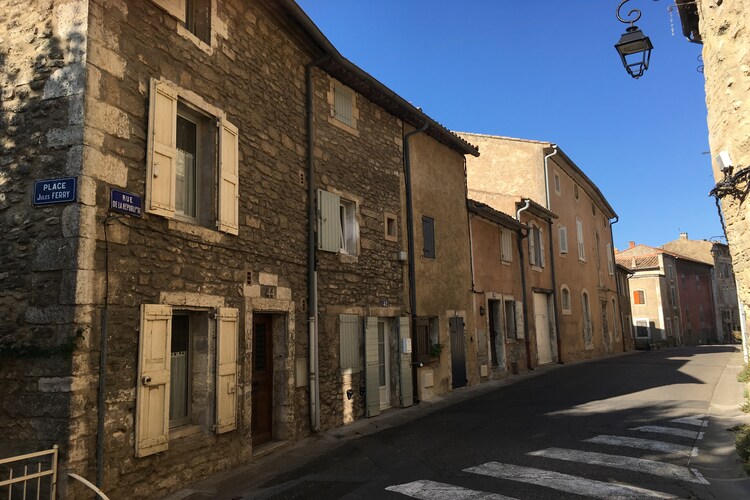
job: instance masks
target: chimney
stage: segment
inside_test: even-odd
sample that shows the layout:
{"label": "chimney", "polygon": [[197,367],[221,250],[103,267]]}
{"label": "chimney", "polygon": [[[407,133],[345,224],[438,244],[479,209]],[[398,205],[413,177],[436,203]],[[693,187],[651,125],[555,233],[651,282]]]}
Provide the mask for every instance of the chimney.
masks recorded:
{"label": "chimney", "polygon": [[686,232],[681,232],[680,235],[680,239],[683,240],[688,240],[688,233]]}
{"label": "chimney", "polygon": [[629,249],[635,248],[636,244],[635,245],[635,241],[631,241],[633,240],[629,241]]}

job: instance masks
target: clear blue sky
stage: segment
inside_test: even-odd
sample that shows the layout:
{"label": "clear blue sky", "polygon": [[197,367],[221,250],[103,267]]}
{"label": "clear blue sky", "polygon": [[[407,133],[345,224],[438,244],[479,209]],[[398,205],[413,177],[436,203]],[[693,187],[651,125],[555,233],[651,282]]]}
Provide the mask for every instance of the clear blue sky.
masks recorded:
{"label": "clear blue sky", "polygon": [[615,18],[616,0],[544,0],[528,1],[494,0],[297,0],[302,8],[343,55],[450,129],[556,142],[597,185],[621,218],[614,228],[615,246],[626,249],[629,240],[656,246],[676,238],[681,230],[696,240],[721,235],[721,228],[710,191],[713,184],[708,143],[703,75],[697,71],[701,46],[689,42],[682,36],[678,13],[673,12],[675,36],[671,36],[669,0],[630,0],[623,9],[640,8],[643,14],[637,24],[654,43],[650,69],[637,81],[627,75],[613,46],[627,27]]}

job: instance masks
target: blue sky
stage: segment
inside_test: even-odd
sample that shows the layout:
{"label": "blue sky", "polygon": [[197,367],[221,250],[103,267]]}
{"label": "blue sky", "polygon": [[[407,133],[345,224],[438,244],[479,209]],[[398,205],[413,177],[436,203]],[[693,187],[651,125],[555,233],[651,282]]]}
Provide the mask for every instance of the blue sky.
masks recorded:
{"label": "blue sky", "polygon": [[701,46],[687,42],[682,35],[677,12],[673,13],[674,37],[670,26],[669,0],[632,0],[625,5],[623,15],[633,7],[643,11],[637,24],[654,43],[650,69],[637,81],[627,75],[613,46],[627,27],[615,18],[616,0],[545,0],[527,1],[497,0],[297,0],[302,8],[343,55],[450,129],[556,142],[599,187],[621,219],[614,227],[615,245],[622,250],[630,240],[656,246],[676,238],[681,231],[698,240],[721,235],[721,228],[710,191],[714,184],[710,167],[703,74],[697,72]]}

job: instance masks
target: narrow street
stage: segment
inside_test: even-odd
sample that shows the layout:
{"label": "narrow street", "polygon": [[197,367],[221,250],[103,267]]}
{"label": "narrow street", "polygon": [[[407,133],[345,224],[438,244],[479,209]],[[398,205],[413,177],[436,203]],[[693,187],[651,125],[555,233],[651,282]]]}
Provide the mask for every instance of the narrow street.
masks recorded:
{"label": "narrow street", "polygon": [[[726,470],[737,459],[727,421],[713,415],[733,405],[721,400],[726,380],[739,370],[739,355],[734,346],[708,346],[635,353],[603,360],[542,369],[535,374],[495,388],[405,423],[356,439],[350,439],[305,463],[283,471],[276,460],[277,473],[265,477],[262,484],[254,484],[251,475],[260,477],[257,471],[227,477],[188,498],[267,498],[272,499],[397,498],[449,499],[464,498],[738,498],[731,488],[746,485],[737,470]],[[292,450],[287,464],[295,464]]]}

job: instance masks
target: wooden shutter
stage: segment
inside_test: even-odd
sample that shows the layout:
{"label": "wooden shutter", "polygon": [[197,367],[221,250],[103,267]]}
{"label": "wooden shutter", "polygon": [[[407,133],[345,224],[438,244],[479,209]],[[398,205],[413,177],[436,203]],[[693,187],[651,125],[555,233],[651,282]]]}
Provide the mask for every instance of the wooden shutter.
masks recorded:
{"label": "wooden shutter", "polygon": [[239,226],[239,215],[238,211],[239,201],[239,172],[238,149],[238,128],[224,119],[221,120],[219,145],[220,149],[219,207],[218,230],[237,235]]}
{"label": "wooden shutter", "polygon": [[544,267],[545,265],[545,258],[544,241],[544,237],[543,232],[541,228],[538,228],[539,242],[539,258],[540,262],[539,263],[540,267]]}
{"label": "wooden shutter", "polygon": [[334,86],[334,117],[338,120],[347,125],[352,126],[354,125],[353,118],[353,107],[354,95],[352,90],[335,81]]}
{"label": "wooden shutter", "polygon": [[168,449],[169,417],[169,392],[172,310],[170,305],[142,304],[141,309],[141,316],[138,363],[136,423],[136,457],[145,457]]}
{"label": "wooden shutter", "polygon": [[341,248],[341,231],[340,198],[338,195],[322,190],[318,190],[318,249],[324,251],[339,252]]}
{"label": "wooden shutter", "polygon": [[528,238],[529,252],[529,256],[530,264],[534,266],[538,264],[536,260],[536,244],[537,232],[536,227],[532,225],[530,228]]}
{"label": "wooden shutter", "polygon": [[175,211],[175,183],[177,106],[178,98],[176,89],[169,83],[152,79],[150,91],[149,125],[147,155],[147,212],[169,217],[173,216]]}
{"label": "wooden shutter", "polygon": [[585,260],[585,249],[583,233],[583,228],[582,221],[579,219],[576,220],[577,233],[578,251],[579,255],[579,259]]}
{"label": "wooden shutter", "polygon": [[238,371],[237,362],[239,322],[238,309],[224,307],[220,307],[218,311],[217,328],[216,367],[216,433],[219,434],[234,430],[237,426],[237,375]]}
{"label": "wooden shutter", "polygon": [[516,323],[516,339],[525,339],[524,326],[523,305],[521,301],[515,301],[514,306],[514,312]]}
{"label": "wooden shutter", "polygon": [[613,258],[612,247],[611,243],[607,243],[606,248],[607,255],[608,261],[608,271],[610,275],[614,275],[614,265]]}
{"label": "wooden shutter", "polygon": [[365,386],[366,408],[366,416],[370,417],[380,414],[380,395],[379,372],[378,341],[378,317],[367,317],[365,321],[365,338],[364,345],[365,367]]}
{"label": "wooden shutter", "polygon": [[186,22],[186,4],[187,0],[152,0],[152,2],[164,10],[169,14],[177,19],[182,22]]}
{"label": "wooden shutter", "polygon": [[568,253],[567,229],[565,226],[564,226],[559,226],[559,239],[560,253]]}
{"label": "wooden shutter", "polygon": [[350,369],[353,373],[361,371],[361,365],[360,361],[361,355],[361,344],[360,339],[361,323],[358,315],[342,314],[339,317],[340,349],[340,366],[342,370]]}
{"label": "wooden shutter", "polygon": [[435,258],[436,256],[435,232],[434,225],[434,219],[425,216],[422,218],[423,226],[424,252],[424,256],[428,258]]}
{"label": "wooden shutter", "polygon": [[412,358],[412,353],[404,353],[404,343],[405,339],[411,339],[410,328],[410,317],[401,317],[399,320],[399,341],[400,373],[399,381],[400,385],[401,401],[401,408],[408,407],[413,405]]}

